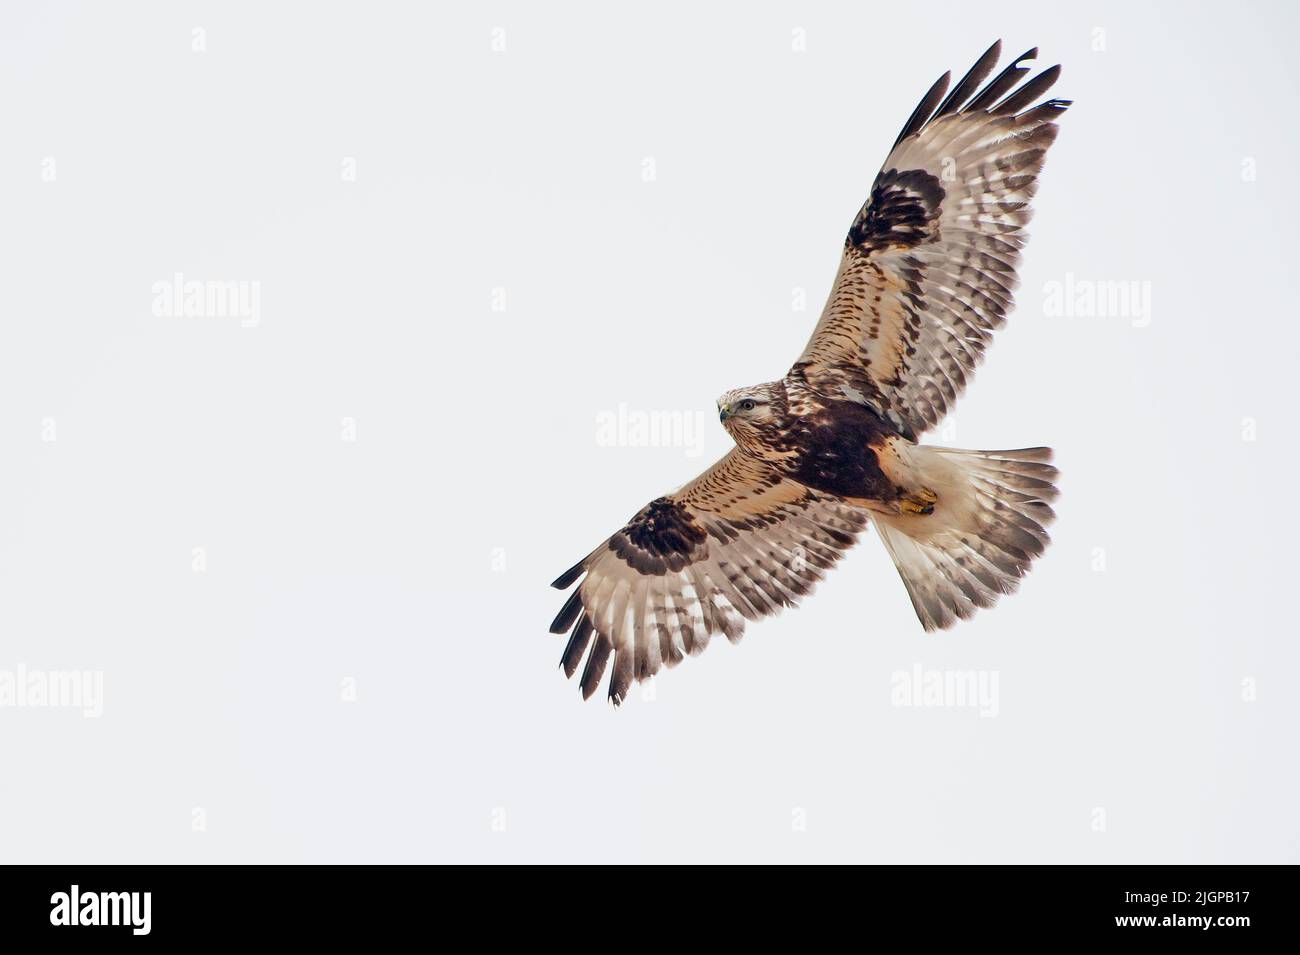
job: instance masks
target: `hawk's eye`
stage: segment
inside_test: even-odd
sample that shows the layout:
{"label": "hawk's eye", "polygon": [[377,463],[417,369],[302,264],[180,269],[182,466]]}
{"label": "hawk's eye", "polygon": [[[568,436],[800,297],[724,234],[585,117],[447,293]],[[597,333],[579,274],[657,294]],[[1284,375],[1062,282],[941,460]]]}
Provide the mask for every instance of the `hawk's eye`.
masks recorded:
{"label": "hawk's eye", "polygon": [[755,402],[749,399],[745,399],[739,403],[738,408],[742,411],[752,411],[755,407]]}

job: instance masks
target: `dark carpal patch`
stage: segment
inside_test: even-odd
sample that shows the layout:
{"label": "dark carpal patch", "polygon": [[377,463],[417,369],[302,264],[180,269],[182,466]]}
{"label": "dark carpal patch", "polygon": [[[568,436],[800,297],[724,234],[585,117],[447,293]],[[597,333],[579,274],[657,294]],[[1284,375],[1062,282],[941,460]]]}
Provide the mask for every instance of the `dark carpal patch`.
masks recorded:
{"label": "dark carpal patch", "polygon": [[883,172],[878,176],[869,199],[857,216],[848,234],[846,245],[854,246],[865,252],[891,247],[909,248],[938,237],[937,221],[945,191],[935,176],[921,169],[902,171],[892,169]]}
{"label": "dark carpal patch", "polygon": [[648,504],[617,534],[610,541],[609,547],[623,560],[642,573],[661,575],[669,571],[679,571],[693,561],[693,557],[707,538],[706,531],[694,519],[688,510],[677,502],[661,497]]}

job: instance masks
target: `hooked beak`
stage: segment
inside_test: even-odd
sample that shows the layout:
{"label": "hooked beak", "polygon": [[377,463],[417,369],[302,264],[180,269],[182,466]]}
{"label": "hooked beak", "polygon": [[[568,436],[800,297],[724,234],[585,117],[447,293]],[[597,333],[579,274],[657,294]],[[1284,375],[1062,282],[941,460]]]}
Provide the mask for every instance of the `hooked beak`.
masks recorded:
{"label": "hooked beak", "polygon": [[719,419],[723,424],[731,415],[730,406],[726,406],[719,409]]}

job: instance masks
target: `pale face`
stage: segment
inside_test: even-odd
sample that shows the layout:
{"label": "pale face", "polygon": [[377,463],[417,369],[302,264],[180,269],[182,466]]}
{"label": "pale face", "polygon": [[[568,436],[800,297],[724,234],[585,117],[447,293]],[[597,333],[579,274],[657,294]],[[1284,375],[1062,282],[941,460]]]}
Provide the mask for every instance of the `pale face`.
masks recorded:
{"label": "pale face", "polygon": [[776,416],[774,401],[775,396],[768,385],[758,385],[729,391],[719,398],[717,404],[720,421],[738,443],[744,443],[744,439],[753,437],[759,428],[774,421]]}

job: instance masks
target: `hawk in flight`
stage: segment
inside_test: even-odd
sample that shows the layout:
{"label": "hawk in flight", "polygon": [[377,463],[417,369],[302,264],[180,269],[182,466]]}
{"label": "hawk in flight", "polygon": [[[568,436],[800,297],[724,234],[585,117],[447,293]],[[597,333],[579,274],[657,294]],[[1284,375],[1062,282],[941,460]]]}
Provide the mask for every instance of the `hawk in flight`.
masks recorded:
{"label": "hawk in flight", "polygon": [[648,503],[629,522],[553,583],[558,590],[578,585],[554,620],[550,631],[569,635],[561,666],[571,678],[586,656],[580,682],[584,699],[593,695],[613,658],[608,695],[617,706],[634,683],[701,651],[716,632],[738,641],[746,623],[797,603],[872,523],[893,559],[925,631],[947,627],[1013,591],[1045,546],[1055,490],[1050,448],[977,452],[922,445],[917,438],[947,414],[1009,312],[1038,176],[1068,100],[1037,101],[1057,81],[1059,65],[1024,80],[1037,50],[1029,50],[986,83],[999,59],[1000,41],[988,50],[950,93],[947,73],[931,87],[907,121],[848,231],[833,288],[809,344],[783,379],[726,392],[718,401],[719,417],[737,446],[683,488]]}

